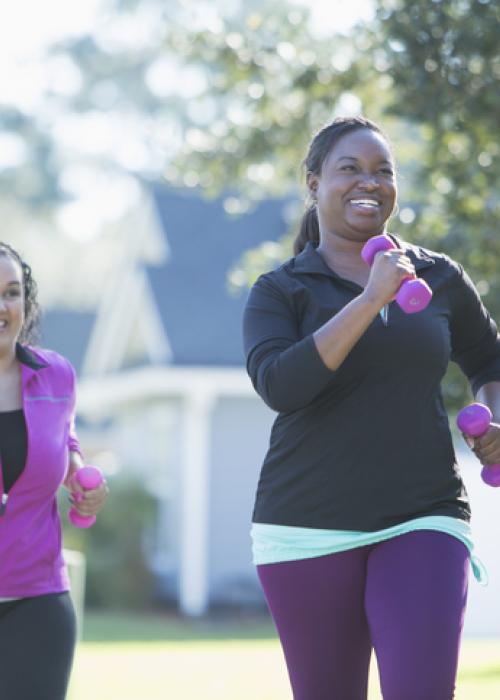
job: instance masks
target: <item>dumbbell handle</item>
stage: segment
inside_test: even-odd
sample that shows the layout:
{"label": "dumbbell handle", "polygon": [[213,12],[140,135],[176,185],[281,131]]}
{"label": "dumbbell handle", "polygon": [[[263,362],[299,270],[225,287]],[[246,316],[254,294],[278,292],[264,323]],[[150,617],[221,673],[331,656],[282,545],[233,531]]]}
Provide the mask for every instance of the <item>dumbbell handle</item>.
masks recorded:
{"label": "dumbbell handle", "polygon": [[[88,465],[77,470],[72,479],[77,482],[84,490],[92,490],[99,487],[103,480],[102,472],[98,468]],[[96,520],[96,516],[85,516],[80,514],[75,507],[72,507],[68,513],[68,517],[71,523],[77,527],[82,528],[87,528],[93,525]],[[74,497],[77,501],[81,500],[82,496],[81,492],[75,492]]]}
{"label": "dumbbell handle", "polygon": [[[396,294],[396,301],[401,308],[406,313],[414,313],[425,309],[429,303],[432,297],[432,291],[425,281],[420,279],[404,280]],[[368,240],[362,249],[361,256],[365,263],[370,266],[374,263],[375,255],[379,252],[397,248],[392,240],[385,234],[372,237]]]}
{"label": "dumbbell handle", "polygon": [[[461,432],[470,437],[479,437],[485,434],[488,430],[492,420],[492,414],[490,410],[486,405],[479,403],[472,403],[461,410],[457,417],[457,425]],[[484,465],[481,474],[483,481],[490,486],[496,487],[500,487],[500,464],[495,464],[491,465]]]}

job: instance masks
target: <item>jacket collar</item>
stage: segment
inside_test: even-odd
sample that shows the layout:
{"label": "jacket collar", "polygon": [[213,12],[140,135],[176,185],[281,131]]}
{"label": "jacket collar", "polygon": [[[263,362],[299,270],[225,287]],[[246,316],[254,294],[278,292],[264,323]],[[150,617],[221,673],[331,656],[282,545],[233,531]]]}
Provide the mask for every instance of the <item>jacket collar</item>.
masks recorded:
{"label": "jacket collar", "polygon": [[401,249],[402,249],[411,260],[416,270],[427,268],[435,264],[435,260],[427,254],[424,249],[416,245],[411,244],[402,240],[399,236],[391,233],[389,236],[396,244]]}
{"label": "jacket collar", "polygon": [[306,245],[302,252],[290,261],[290,271],[296,273],[322,274],[330,276],[336,275],[326,263],[320,253],[316,251],[317,246],[310,241]]}
{"label": "jacket collar", "polygon": [[[317,246],[309,241],[303,251],[290,261],[290,271],[294,273],[321,274],[331,276],[337,276],[335,272],[328,266],[321,255],[316,250]],[[421,248],[407,243],[394,234],[388,234],[395,244],[409,256],[417,271],[418,270],[434,265],[434,260],[426,254]]]}
{"label": "jacket collar", "polygon": [[23,364],[36,371],[44,368],[49,366],[48,363],[44,363],[39,360],[36,356],[27,346],[23,346],[18,342],[16,345],[16,358]]}

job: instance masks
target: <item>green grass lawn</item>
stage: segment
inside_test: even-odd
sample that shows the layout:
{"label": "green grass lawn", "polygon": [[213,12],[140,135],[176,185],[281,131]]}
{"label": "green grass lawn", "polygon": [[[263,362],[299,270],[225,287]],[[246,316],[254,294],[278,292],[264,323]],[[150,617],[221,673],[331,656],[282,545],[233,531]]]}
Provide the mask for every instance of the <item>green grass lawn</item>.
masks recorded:
{"label": "green grass lawn", "polygon": [[[280,647],[271,624],[266,620],[233,619],[229,620],[186,622],[170,615],[133,616],[88,614],[85,619],[84,640],[78,645],[69,700],[240,700],[292,700]],[[494,700],[500,698],[500,641],[467,641],[463,645],[456,700]],[[369,700],[381,700],[375,667],[372,663]]]}

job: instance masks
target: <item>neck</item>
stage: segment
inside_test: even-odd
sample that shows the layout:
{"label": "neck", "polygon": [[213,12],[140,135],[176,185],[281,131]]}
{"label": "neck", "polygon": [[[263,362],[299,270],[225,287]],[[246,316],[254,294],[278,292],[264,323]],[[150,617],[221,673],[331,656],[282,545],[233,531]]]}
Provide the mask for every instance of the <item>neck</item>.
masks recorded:
{"label": "neck", "polygon": [[0,374],[6,374],[12,371],[17,364],[16,352],[15,351],[15,345],[14,347],[0,351]]}
{"label": "neck", "polygon": [[334,262],[338,265],[363,268],[366,266],[361,257],[361,251],[366,242],[371,236],[367,236],[360,240],[345,237],[335,232],[327,232],[321,231],[320,236],[320,241],[317,250],[328,263]]}

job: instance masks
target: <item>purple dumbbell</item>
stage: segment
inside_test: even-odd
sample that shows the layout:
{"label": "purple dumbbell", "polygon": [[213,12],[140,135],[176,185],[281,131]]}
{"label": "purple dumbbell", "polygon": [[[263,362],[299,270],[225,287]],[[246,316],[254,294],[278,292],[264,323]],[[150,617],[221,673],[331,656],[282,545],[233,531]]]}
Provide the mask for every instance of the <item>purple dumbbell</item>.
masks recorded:
{"label": "purple dumbbell", "polygon": [[[84,490],[92,490],[98,488],[103,481],[103,476],[101,471],[97,468],[89,465],[81,468],[77,470],[73,477]],[[71,523],[77,527],[82,528],[87,528],[92,526],[96,520],[96,516],[87,516],[81,515],[73,506],[68,513],[68,517]],[[72,495],[77,502],[82,500],[83,496],[80,492],[76,492]]]}
{"label": "purple dumbbell", "polygon": [[[479,403],[472,403],[460,411],[457,417],[457,425],[461,432],[471,437],[479,437],[486,433],[490,425],[492,418],[492,414],[489,408],[483,404]],[[500,486],[500,464],[495,464],[491,465],[484,465],[481,474],[483,481],[487,484],[494,487]]]}
{"label": "purple dumbbell", "polygon": [[[429,303],[432,297],[432,292],[426,281],[419,279],[405,280],[401,285],[396,296],[396,301],[401,308],[406,313],[414,313],[425,309]],[[387,235],[382,234],[373,237],[368,240],[362,249],[361,256],[365,263],[372,266],[376,253],[396,248],[395,244],[392,241]]]}

